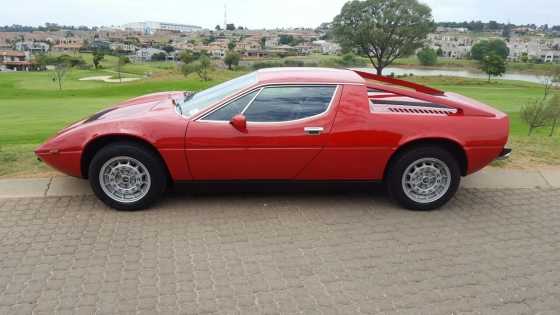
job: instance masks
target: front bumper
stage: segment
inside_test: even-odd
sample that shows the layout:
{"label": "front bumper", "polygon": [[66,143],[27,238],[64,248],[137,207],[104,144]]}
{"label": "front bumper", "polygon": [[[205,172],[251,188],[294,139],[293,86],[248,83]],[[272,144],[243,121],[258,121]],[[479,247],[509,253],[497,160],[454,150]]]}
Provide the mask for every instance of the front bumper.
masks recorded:
{"label": "front bumper", "polygon": [[512,149],[506,148],[504,148],[501,153],[498,157],[497,160],[504,160],[508,159],[511,155],[512,153]]}
{"label": "front bumper", "polygon": [[75,177],[82,177],[81,166],[81,159],[82,153],[81,151],[61,152],[57,150],[46,151],[37,150],[35,153],[38,159],[42,162],[65,174]]}

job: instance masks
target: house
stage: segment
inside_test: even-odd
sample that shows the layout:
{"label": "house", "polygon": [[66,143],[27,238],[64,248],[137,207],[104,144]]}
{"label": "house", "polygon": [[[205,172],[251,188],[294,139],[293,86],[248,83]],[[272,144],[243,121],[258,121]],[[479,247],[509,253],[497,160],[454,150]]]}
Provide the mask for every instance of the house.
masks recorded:
{"label": "house", "polygon": [[55,44],[52,48],[53,51],[58,52],[62,52],[69,53],[67,52],[75,53],[79,52],[79,51],[82,47],[84,43],[82,39],[76,38],[66,38],[62,39],[58,39]]}
{"label": "house", "polygon": [[456,59],[461,59],[466,58],[469,54],[475,41],[471,37],[467,36],[445,33],[442,34],[436,33],[433,34],[429,34],[428,39],[431,48],[437,51],[441,51],[441,55],[444,57]]}
{"label": "house", "polygon": [[115,42],[117,43],[110,43],[109,48],[114,51],[124,52],[131,53],[135,53],[138,49],[139,48],[135,45],[127,43]]}
{"label": "house", "polygon": [[15,51],[0,51],[0,69],[6,69],[18,71],[28,71],[32,68],[32,64],[29,60],[29,54],[25,52]]}
{"label": "house", "polygon": [[154,48],[142,48],[137,51],[134,57],[136,60],[141,61],[151,61],[153,56],[153,55],[163,53],[167,55],[167,53],[163,50],[158,49]]}
{"label": "house", "polygon": [[24,41],[26,42],[18,42],[14,45],[17,51],[28,52],[32,54],[41,53],[46,53],[49,51],[50,47],[49,43],[42,42],[28,41]]}
{"label": "house", "polygon": [[318,40],[313,42],[314,45],[319,47],[319,49],[322,54],[326,54],[333,55],[337,54],[341,51],[341,47],[338,43],[331,42],[324,40]]}
{"label": "house", "polygon": [[509,60],[514,61],[519,61],[524,56],[531,60],[535,60],[546,63],[553,63],[560,62],[560,39],[556,38],[546,39],[538,37],[520,36],[512,37],[508,43],[508,47],[510,51]]}

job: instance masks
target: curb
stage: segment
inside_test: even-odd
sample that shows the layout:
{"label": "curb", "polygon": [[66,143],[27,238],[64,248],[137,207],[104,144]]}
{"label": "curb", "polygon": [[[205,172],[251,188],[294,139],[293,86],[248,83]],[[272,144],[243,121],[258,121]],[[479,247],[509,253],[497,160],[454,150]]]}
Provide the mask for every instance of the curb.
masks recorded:
{"label": "curb", "polygon": [[[516,170],[486,169],[463,179],[461,186],[463,188],[490,189],[520,189],[551,188],[560,188],[560,169],[550,170],[545,169],[532,171]],[[58,177],[31,179],[0,179],[0,198],[25,198],[48,197],[77,196],[92,195],[93,193],[87,180],[76,178],[62,177]]]}

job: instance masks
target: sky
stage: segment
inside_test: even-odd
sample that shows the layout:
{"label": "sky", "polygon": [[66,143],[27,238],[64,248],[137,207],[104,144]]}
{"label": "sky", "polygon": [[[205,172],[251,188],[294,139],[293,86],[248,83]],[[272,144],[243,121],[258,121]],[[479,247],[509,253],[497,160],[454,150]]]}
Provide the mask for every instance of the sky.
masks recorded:
{"label": "sky", "polygon": [[[120,25],[130,22],[147,21],[158,21],[197,25],[207,28],[214,28],[215,25],[224,23],[224,6],[227,5],[228,22],[254,29],[261,28],[315,27],[322,23],[331,21],[340,11],[346,0],[171,0],[26,0],[22,2],[3,0],[0,6],[0,25],[20,24],[25,25],[42,25],[47,22],[69,25],[105,26]],[[560,25],[560,0],[419,0],[431,7],[436,21],[493,20],[518,24],[539,24]]]}

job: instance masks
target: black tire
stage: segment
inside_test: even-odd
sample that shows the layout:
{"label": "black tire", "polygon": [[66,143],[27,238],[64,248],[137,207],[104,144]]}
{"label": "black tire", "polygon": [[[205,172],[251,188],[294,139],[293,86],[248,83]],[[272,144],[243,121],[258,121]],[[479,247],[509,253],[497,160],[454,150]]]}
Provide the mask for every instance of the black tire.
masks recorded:
{"label": "black tire", "polygon": [[[91,187],[98,198],[108,206],[114,209],[124,211],[135,211],[147,209],[162,197],[167,186],[168,178],[166,169],[160,157],[151,150],[139,144],[131,142],[119,142],[110,144],[97,152],[89,165],[88,175]],[[145,195],[138,200],[133,202],[121,202],[115,199],[105,192],[100,181],[100,173],[104,165],[111,159],[121,157],[131,158],[142,163],[150,177],[150,184]]]}
{"label": "black tire", "polygon": [[[454,156],[448,151],[443,148],[436,146],[419,146],[410,149],[398,154],[389,167],[385,180],[390,197],[407,209],[418,211],[428,211],[440,208],[448,202],[456,193],[460,184],[461,178],[461,174],[458,162]],[[436,159],[444,163],[447,167],[449,171],[449,186],[446,192],[436,200],[425,202],[419,202],[409,197],[405,191],[403,180],[404,173],[410,166],[423,159]]]}

